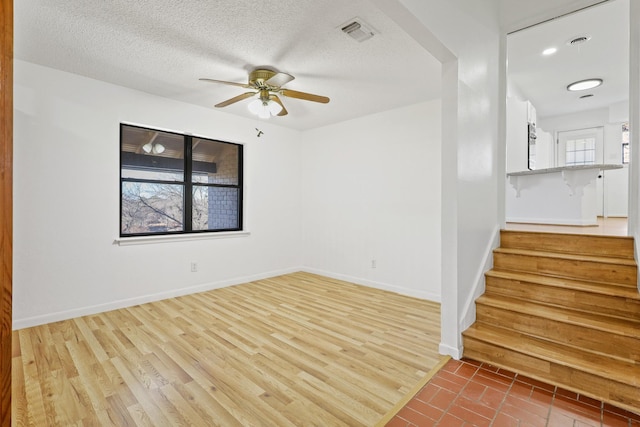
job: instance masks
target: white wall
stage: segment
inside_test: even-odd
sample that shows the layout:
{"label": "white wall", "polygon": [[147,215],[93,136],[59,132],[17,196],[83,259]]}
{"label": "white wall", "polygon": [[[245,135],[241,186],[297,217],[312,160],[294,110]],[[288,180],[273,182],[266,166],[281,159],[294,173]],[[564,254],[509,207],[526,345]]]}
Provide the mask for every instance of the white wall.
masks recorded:
{"label": "white wall", "polygon": [[[16,60],[15,64],[14,181],[14,327],[19,328],[171,296],[287,272],[300,266],[300,133],[264,122],[259,123],[265,135],[256,139],[255,122],[208,109],[177,102]],[[119,229],[119,122],[129,122],[245,144],[245,184],[246,228],[252,233],[247,237],[176,242],[122,247],[113,244]],[[190,261],[199,262],[198,273],[190,273]]]}
{"label": "white wall", "polygon": [[504,139],[506,87],[505,59],[506,45],[498,24],[498,2],[490,0],[370,0],[393,19],[443,64],[442,127],[443,138],[442,145],[442,331],[440,351],[458,358],[462,355],[461,331],[475,320],[474,299],[484,291],[484,273],[491,265],[491,249],[497,245],[499,227],[504,221],[504,180],[505,170]]}
{"label": "white wall", "polygon": [[[304,263],[306,269],[321,274],[436,301],[440,301],[440,222],[441,179],[440,154],[441,143],[440,120],[440,101],[432,101],[360,118],[306,132],[303,148],[302,202]],[[373,259],[377,267],[372,268]]]}

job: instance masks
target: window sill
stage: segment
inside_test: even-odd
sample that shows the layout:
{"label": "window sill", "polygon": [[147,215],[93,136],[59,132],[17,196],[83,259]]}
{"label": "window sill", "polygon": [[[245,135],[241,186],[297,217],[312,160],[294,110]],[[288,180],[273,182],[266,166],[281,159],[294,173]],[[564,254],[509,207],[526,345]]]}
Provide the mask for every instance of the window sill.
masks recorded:
{"label": "window sill", "polygon": [[165,243],[191,241],[218,239],[245,237],[250,235],[250,231],[233,231],[229,232],[209,233],[182,234],[178,235],[145,236],[129,237],[122,237],[114,240],[114,244],[120,246],[124,246],[148,244]]}

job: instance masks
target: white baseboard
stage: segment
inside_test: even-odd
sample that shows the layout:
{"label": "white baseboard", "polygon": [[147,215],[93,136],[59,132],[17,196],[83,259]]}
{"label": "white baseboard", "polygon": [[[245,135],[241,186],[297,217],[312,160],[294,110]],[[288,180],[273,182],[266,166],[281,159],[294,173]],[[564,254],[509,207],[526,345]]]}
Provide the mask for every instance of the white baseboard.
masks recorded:
{"label": "white baseboard", "polygon": [[193,286],[152,294],[114,301],[107,303],[50,313],[43,315],[19,319],[13,319],[13,330],[16,330],[69,319],[133,306],[165,299],[212,290],[253,281],[296,272],[303,270],[298,267],[267,272]]}
{"label": "white baseboard", "polygon": [[442,297],[438,294],[407,288],[400,287],[386,283],[373,281],[344,274],[336,273],[309,267],[303,267],[301,271],[321,275],[327,277],[345,281],[360,285],[383,290],[394,292],[399,294],[427,300],[440,303]]}
{"label": "white baseboard", "polygon": [[483,256],[483,261],[476,272],[473,287],[467,297],[462,313],[459,326],[461,332],[465,330],[473,324],[476,319],[475,300],[485,292],[485,272],[491,269],[493,265],[493,249],[499,245],[500,227],[496,226],[493,231],[492,236],[485,249]]}
{"label": "white baseboard", "polygon": [[457,360],[461,360],[463,353],[463,348],[461,345],[460,348],[452,347],[443,343],[439,343],[439,353],[443,355],[447,355]]}

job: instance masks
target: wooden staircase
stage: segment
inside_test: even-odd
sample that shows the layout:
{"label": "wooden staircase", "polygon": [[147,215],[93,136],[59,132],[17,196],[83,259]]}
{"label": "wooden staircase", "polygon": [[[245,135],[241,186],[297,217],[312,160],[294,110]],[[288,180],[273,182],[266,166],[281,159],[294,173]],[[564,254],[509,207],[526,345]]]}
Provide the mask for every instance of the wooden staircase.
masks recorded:
{"label": "wooden staircase", "polygon": [[640,414],[640,296],[637,286],[637,272],[632,238],[510,231],[501,231],[501,248],[494,250],[494,268],[486,273],[486,292],[476,301],[477,322],[464,332],[464,356],[511,370],[635,412]]}

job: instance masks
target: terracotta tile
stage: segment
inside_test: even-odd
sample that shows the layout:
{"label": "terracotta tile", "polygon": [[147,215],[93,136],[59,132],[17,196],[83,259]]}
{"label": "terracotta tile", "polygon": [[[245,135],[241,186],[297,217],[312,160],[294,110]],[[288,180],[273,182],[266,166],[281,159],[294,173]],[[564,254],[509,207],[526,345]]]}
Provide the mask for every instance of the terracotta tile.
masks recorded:
{"label": "terracotta tile", "polygon": [[[457,406],[453,406],[448,413],[453,416],[461,419],[467,423],[470,423],[475,426],[482,427],[490,427],[491,421],[473,412],[461,407]],[[446,424],[440,424],[444,426]]]}
{"label": "terracotta tile", "polygon": [[543,418],[547,418],[549,411],[549,405],[542,406],[532,402],[523,400],[509,394],[505,399],[505,403],[516,407],[523,411]]}
{"label": "terracotta tile", "polygon": [[439,376],[435,376],[431,381],[433,384],[441,388],[456,393],[454,394],[458,394],[461,388],[458,384],[454,383]]}
{"label": "terracotta tile", "polygon": [[404,407],[404,408],[400,410],[396,416],[406,420],[420,427],[425,426],[432,426],[435,422],[431,419],[424,415],[419,413],[412,409],[408,407]]}
{"label": "terracotta tile", "polygon": [[519,382],[515,382],[512,386],[508,393],[510,395],[515,396],[524,400],[529,400],[533,392],[534,388],[532,385],[524,383]]}
{"label": "terracotta tile", "polygon": [[516,382],[521,382],[532,385],[532,386],[553,392],[556,388],[555,386],[535,379],[522,375],[518,374],[515,378]]}
{"label": "terracotta tile", "polygon": [[535,420],[522,420],[520,424],[520,427],[547,427],[547,420],[533,419]]}
{"label": "terracotta tile", "polygon": [[629,418],[616,414],[604,411],[603,413],[602,424],[603,427],[629,427]]}
{"label": "terracotta tile", "polygon": [[563,396],[573,400],[578,400],[578,394],[574,392],[565,389],[559,388],[556,391],[556,395]]}
{"label": "terracotta tile", "polygon": [[517,374],[515,372],[509,371],[505,369],[500,368],[498,371],[498,374],[514,379],[515,378]]}
{"label": "terracotta tile", "polygon": [[432,406],[417,399],[412,399],[406,406],[424,415],[435,421],[439,420],[443,414],[443,410]]}
{"label": "terracotta tile", "polygon": [[510,385],[513,383],[514,379],[510,377],[502,375],[498,372],[489,371],[483,368],[481,368],[477,371],[476,376],[482,376],[504,384]]}
{"label": "terracotta tile", "polygon": [[556,395],[553,401],[553,409],[563,411],[566,413],[574,414],[574,419],[580,419],[584,421],[587,420],[600,419],[601,410],[590,405],[573,399],[572,398],[556,394]]}
{"label": "terracotta tile", "polygon": [[459,376],[455,374],[448,372],[444,372],[440,371],[437,375],[438,377],[454,383],[462,387],[463,386],[467,384],[469,380],[469,378]]}
{"label": "terracotta tile", "polygon": [[552,392],[534,387],[532,394],[529,400],[533,403],[543,406],[550,406],[554,397],[553,391]]}
{"label": "terracotta tile", "polygon": [[454,403],[454,406],[459,406],[477,414],[487,419],[491,420],[495,417],[496,413],[496,408],[491,408],[481,403],[468,399],[463,396],[459,396]]}
{"label": "terracotta tile", "polygon": [[499,413],[493,422],[492,427],[519,427],[520,423],[519,420],[508,415],[503,413]]}
{"label": "terracotta tile", "polygon": [[604,411],[613,413],[618,414],[631,419],[633,420],[640,421],[640,414],[635,414],[626,410],[611,405],[607,403],[604,403]]}
{"label": "terracotta tile", "polygon": [[433,397],[429,403],[435,407],[444,410],[446,410],[456,398],[457,394],[453,392],[444,389],[440,389],[440,391]]}
{"label": "terracotta tile", "polygon": [[487,388],[487,390],[480,400],[480,402],[488,406],[488,407],[498,410],[503,403],[506,395],[505,393],[491,388]]}
{"label": "terracotta tile", "polygon": [[578,401],[589,404],[590,405],[595,407],[602,408],[602,402],[599,400],[595,399],[582,395],[578,395]]}
{"label": "terracotta tile", "polygon": [[478,367],[472,365],[466,364],[462,364],[455,372],[456,375],[467,379],[471,378],[478,371]]}
{"label": "terracotta tile", "polygon": [[418,392],[414,398],[416,398],[426,403],[429,403],[442,389],[430,382],[425,386]]}
{"label": "terracotta tile", "polygon": [[397,416],[395,416],[384,426],[387,427],[407,427],[409,426],[409,422]]}
{"label": "terracotta tile", "polygon": [[640,421],[639,421],[632,419],[631,420],[630,427],[640,427]]}
{"label": "terracotta tile", "polygon": [[601,424],[600,420],[591,422],[585,422],[577,420],[576,420],[574,424],[574,427],[599,427],[602,425]]}
{"label": "terracotta tile", "polygon": [[484,375],[480,375],[480,373],[478,373],[472,378],[472,382],[478,383],[502,392],[506,393],[511,387],[511,383],[506,384],[503,382],[497,381]]}
{"label": "terracotta tile", "polygon": [[462,358],[461,361],[467,364],[473,365],[478,367],[482,365],[482,363],[478,361],[471,359],[466,358]]}
{"label": "terracotta tile", "polygon": [[480,400],[488,388],[487,386],[477,383],[473,382],[469,382],[464,388],[460,394],[470,399],[476,401]]}
{"label": "terracotta tile", "polygon": [[462,427],[466,424],[465,423],[464,421],[450,414],[445,414],[444,416],[437,425],[443,427]]}
{"label": "terracotta tile", "polygon": [[492,372],[498,372],[499,368],[496,366],[485,363],[484,362],[481,366],[481,368]]}
{"label": "terracotta tile", "polygon": [[443,366],[440,372],[445,371],[453,373],[454,372],[461,366],[465,365],[462,361],[454,360],[456,359],[451,359]]}
{"label": "terracotta tile", "polygon": [[552,411],[548,420],[547,427],[564,427],[573,426],[575,420],[572,418],[567,416],[563,413]]}
{"label": "terracotta tile", "polygon": [[520,420],[524,420],[528,421],[531,425],[540,425],[544,426],[546,423],[548,418],[547,414],[543,415],[538,415],[537,413],[533,413],[524,408],[520,406],[515,406],[509,403],[505,402],[505,404],[500,408],[500,412],[511,416],[515,418]]}

